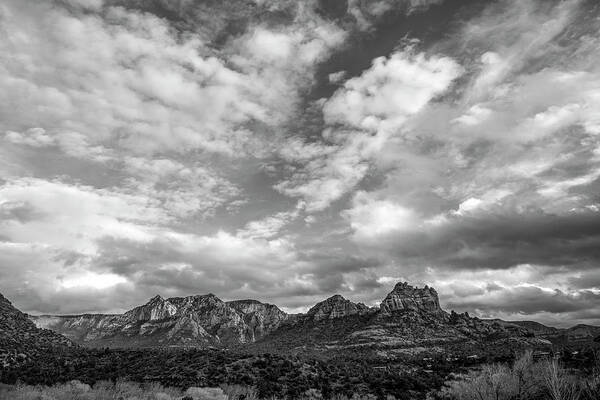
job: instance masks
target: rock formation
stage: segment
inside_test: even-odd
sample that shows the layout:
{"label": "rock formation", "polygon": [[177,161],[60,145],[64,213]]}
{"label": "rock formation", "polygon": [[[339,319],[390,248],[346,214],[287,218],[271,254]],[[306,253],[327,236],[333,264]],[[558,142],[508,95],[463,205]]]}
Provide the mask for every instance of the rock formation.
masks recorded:
{"label": "rock formation", "polygon": [[242,314],[246,329],[244,338],[248,342],[253,342],[278,328],[288,317],[286,313],[282,311],[275,305],[263,303],[255,300],[240,300],[227,302],[227,305]]}
{"label": "rock formation", "polygon": [[341,318],[357,314],[361,315],[369,313],[372,309],[361,303],[354,303],[338,294],[331,297],[313,306],[307,313],[308,316],[312,316],[316,320]]}
{"label": "rock formation", "polygon": [[390,313],[398,311],[402,311],[411,310],[421,312],[425,312],[433,314],[442,314],[444,313],[440,306],[438,296],[436,290],[427,286],[421,289],[412,286],[405,282],[399,282],[380,304],[380,308],[383,313]]}

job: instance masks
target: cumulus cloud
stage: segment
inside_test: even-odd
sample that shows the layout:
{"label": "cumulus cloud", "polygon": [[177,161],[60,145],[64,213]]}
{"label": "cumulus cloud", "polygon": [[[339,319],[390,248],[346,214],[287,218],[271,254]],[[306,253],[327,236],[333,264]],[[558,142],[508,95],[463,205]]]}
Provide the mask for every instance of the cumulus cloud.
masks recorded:
{"label": "cumulus cloud", "polygon": [[[178,151],[197,149],[232,155],[253,149],[245,125],[251,122],[264,124],[266,129],[289,117],[300,84],[306,84],[312,67],[344,38],[343,32],[323,21],[304,18],[305,24],[293,25],[289,31],[273,31],[259,26],[235,41],[220,54],[208,47],[201,36],[188,32],[181,36],[164,20],[148,13],[135,12],[112,6],[105,9],[102,14],[72,14],[52,3],[14,2],[5,3],[2,10],[3,31],[6,35],[1,44],[2,92],[11,94],[0,103],[1,129],[19,131],[38,126],[50,134],[73,131],[86,136],[92,144],[118,138],[122,146],[137,152],[155,152],[166,149]],[[72,2],[82,4],[100,4],[100,2]]]}
{"label": "cumulus cloud", "polygon": [[433,57],[427,58],[422,53],[414,56],[406,52],[399,52],[388,58],[376,58],[371,68],[359,77],[346,81],[343,89],[336,92],[332,98],[328,100],[324,107],[325,120],[331,123],[343,123],[362,129],[375,132],[385,129],[398,129],[407,117],[420,111],[431,99],[447,90],[452,81],[461,74],[462,69],[455,61],[448,57]]}
{"label": "cumulus cloud", "polygon": [[421,220],[417,214],[412,210],[404,207],[389,200],[378,200],[370,198],[365,192],[360,192],[355,195],[353,202],[353,207],[344,213],[349,220],[351,226],[355,233],[355,238],[360,241],[367,241],[376,240],[380,237],[389,235],[395,232],[409,231],[415,228],[419,224]]}
{"label": "cumulus cloud", "polygon": [[[408,117],[421,111],[433,98],[447,90],[453,81],[460,75],[462,68],[449,57],[427,57],[423,53],[414,55],[409,51],[402,51],[385,58],[375,58],[371,67],[360,76],[349,80],[323,106],[324,121],[332,126],[323,132],[323,136],[329,143],[324,144],[321,152],[324,156],[316,154],[288,179],[278,184],[276,188],[285,194],[306,199],[308,211],[318,211],[324,209],[354,188],[365,177],[373,160],[394,134],[400,134],[403,124]],[[314,144],[307,147],[312,150]]]}

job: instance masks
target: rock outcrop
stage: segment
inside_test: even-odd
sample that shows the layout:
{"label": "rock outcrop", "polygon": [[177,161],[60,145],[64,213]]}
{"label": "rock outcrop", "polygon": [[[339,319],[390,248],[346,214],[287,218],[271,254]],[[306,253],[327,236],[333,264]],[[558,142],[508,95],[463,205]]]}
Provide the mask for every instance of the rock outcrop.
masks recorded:
{"label": "rock outcrop", "polygon": [[369,313],[372,309],[361,303],[355,303],[338,294],[331,297],[313,306],[306,314],[316,320],[341,318],[353,315],[363,315]]}
{"label": "rock outcrop", "polygon": [[405,311],[409,310],[441,315],[445,313],[440,307],[438,295],[435,289],[429,287],[419,288],[414,287],[405,282],[399,282],[380,304],[380,308],[383,313],[390,313],[398,311]]}
{"label": "rock outcrop", "polygon": [[157,295],[150,300],[147,304],[134,308],[125,314],[125,318],[138,321],[159,320],[171,317],[177,313],[177,307],[176,307],[168,301],[164,299],[159,295]]}
{"label": "rock outcrop", "polygon": [[526,330],[508,328],[492,322],[470,317],[467,313],[461,314],[449,314],[441,309],[437,292],[431,287],[418,288],[401,281],[382,301],[379,308],[370,308],[362,304],[356,304],[338,295],[332,297],[317,304],[306,313],[284,321],[279,328],[252,345],[258,351],[268,351],[274,349],[295,353],[305,351],[333,352],[349,350],[354,351],[373,351],[380,355],[385,354],[412,354],[434,348],[470,349],[474,346],[515,338],[520,344],[537,339],[525,336]]}
{"label": "rock outcrop", "polygon": [[255,300],[240,300],[236,301],[227,302],[227,305],[242,314],[246,328],[244,337],[246,342],[253,342],[275,330],[288,318],[287,314],[274,305],[260,302]]}

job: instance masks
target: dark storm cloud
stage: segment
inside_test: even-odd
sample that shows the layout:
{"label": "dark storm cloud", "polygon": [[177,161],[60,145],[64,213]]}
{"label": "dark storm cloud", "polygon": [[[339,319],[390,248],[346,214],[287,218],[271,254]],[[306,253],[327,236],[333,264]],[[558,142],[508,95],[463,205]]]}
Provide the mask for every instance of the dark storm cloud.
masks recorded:
{"label": "dark storm cloud", "polygon": [[577,269],[587,265],[596,265],[600,260],[600,216],[595,212],[575,212],[564,215],[555,215],[533,210],[521,213],[511,212],[494,214],[494,210],[488,214],[450,218],[444,225],[415,234],[402,234],[396,238],[386,238],[387,245],[393,253],[405,260],[414,260],[418,262],[453,266],[459,268],[486,268],[503,269],[522,263],[563,266],[572,266]]}
{"label": "dark storm cloud", "polygon": [[[358,296],[381,288],[372,272],[368,278],[363,276],[366,271],[370,271],[378,266],[378,262],[372,259],[364,259],[336,254],[317,253],[298,255],[290,248],[283,246],[272,246],[266,241],[257,243],[251,239],[242,239],[222,234],[218,239],[207,237],[193,236],[159,240],[143,244],[131,241],[104,239],[100,241],[102,252],[96,259],[94,270],[106,272],[126,277],[139,291],[147,293],[164,293],[170,296],[206,293],[211,292],[225,298],[245,297],[268,299],[284,307],[296,307],[308,304],[334,293],[354,293]],[[236,254],[224,255],[233,250]],[[120,302],[128,302],[124,297]]]}
{"label": "dark storm cloud", "polygon": [[491,314],[495,312],[500,312],[516,314],[523,314],[550,313],[559,314],[576,312],[591,311],[597,312],[600,299],[600,294],[596,294],[590,291],[583,291],[574,296],[559,290],[549,291],[534,287],[518,287],[516,288],[505,288],[500,292],[490,293],[487,301],[484,295],[474,301],[467,301],[458,303],[450,302],[446,305],[451,309],[454,308],[477,310]]}

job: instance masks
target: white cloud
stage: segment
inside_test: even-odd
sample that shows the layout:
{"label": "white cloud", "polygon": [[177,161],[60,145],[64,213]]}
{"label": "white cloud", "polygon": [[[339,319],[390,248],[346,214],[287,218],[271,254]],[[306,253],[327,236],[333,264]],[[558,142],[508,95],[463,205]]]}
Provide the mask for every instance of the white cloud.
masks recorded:
{"label": "white cloud", "polygon": [[353,207],[343,212],[344,217],[347,218],[354,232],[354,238],[360,242],[372,241],[390,234],[396,234],[403,231],[411,231],[418,227],[421,223],[419,216],[412,210],[402,206],[389,200],[378,200],[371,197],[366,192],[358,192],[353,199]]}
{"label": "white cloud", "polygon": [[279,212],[264,218],[247,223],[245,227],[237,232],[237,236],[244,238],[260,238],[269,239],[279,235],[280,232],[285,226],[299,217],[305,205],[303,202],[299,202],[296,207],[296,208],[290,211]]}
{"label": "white cloud", "polygon": [[[568,25],[578,5],[578,1],[570,1],[562,2],[548,13],[538,12],[539,4],[533,1],[519,1],[511,0],[491,7],[498,7],[502,12],[489,14],[478,21],[474,21],[468,25],[464,33],[468,45],[495,44],[494,51],[487,50],[481,57],[482,69],[473,82],[469,92],[465,95],[471,102],[501,94],[503,81],[526,64],[528,60],[539,55],[548,50],[549,43]],[[531,29],[534,25],[538,29]]]}
{"label": "white cloud", "polygon": [[[288,118],[297,99],[299,87],[310,81],[314,65],[344,39],[343,32],[313,16],[308,16],[286,31],[277,32],[258,27],[218,54],[206,45],[200,36],[189,33],[178,37],[166,21],[153,16],[108,6],[104,17],[98,14],[72,14],[51,3],[11,0],[3,6],[2,29],[6,34],[0,45],[0,90],[7,95],[0,102],[0,130],[21,132],[33,127],[44,129],[49,136],[66,132],[84,135],[91,145],[118,139],[121,146],[138,153],[151,153],[166,150],[183,152],[198,149],[235,156],[251,153],[260,135],[255,131],[252,138],[244,131],[244,125],[253,121],[272,127]],[[74,3],[101,7],[101,2],[79,1]]]}
{"label": "white cloud", "polygon": [[102,274],[91,272],[85,272],[84,274],[77,276],[77,275],[62,279],[60,283],[60,286],[66,289],[85,287],[96,289],[105,289],[128,281],[124,278],[115,274]]}
{"label": "white cloud", "polygon": [[[334,127],[323,132],[323,137],[332,145],[323,145],[316,149],[311,145],[306,145],[306,151],[296,151],[298,161],[307,157],[303,154],[314,154],[301,170],[297,171],[289,178],[276,185],[276,189],[289,196],[300,197],[307,201],[307,212],[319,211],[324,209],[354,188],[364,177],[369,169],[371,161],[376,158],[391,136],[399,130],[408,117],[419,112],[436,96],[444,92],[463,69],[449,57],[425,57],[424,53],[413,56],[408,52],[398,52],[389,57],[376,59],[371,67],[360,76],[349,80],[323,106],[325,121],[331,124],[340,123],[355,128],[351,130],[340,130]],[[293,158],[294,154],[287,152],[288,158]]]}
{"label": "white cloud", "polygon": [[[27,179],[22,179],[0,186],[0,222],[2,282],[14,282],[3,287],[4,294],[19,298],[23,292],[35,293],[37,297],[29,297],[28,310],[48,310],[47,301],[59,302],[72,296],[86,299],[86,288],[97,297],[99,305],[107,304],[113,309],[123,304],[132,305],[145,298],[147,290],[173,294],[213,292],[218,288],[227,293],[239,292],[246,296],[277,292],[281,288],[272,282],[283,284],[294,277],[301,264],[293,244],[284,238],[272,238],[285,222],[291,220],[298,211],[249,224],[246,230],[235,235],[222,230],[206,235],[182,232],[170,226],[174,222],[155,201],[140,194],[136,196],[78,185]],[[75,309],[70,304],[61,304],[61,312]],[[107,300],[118,295],[118,305]],[[258,288],[270,284],[270,292]]]}
{"label": "white cloud", "polygon": [[371,68],[359,77],[348,80],[344,84],[344,89],[337,91],[331,99],[324,105],[324,114],[327,122],[348,124],[357,128],[376,131],[385,127],[396,128],[402,124],[407,117],[420,111],[431,99],[447,90],[452,81],[462,73],[462,69],[452,58],[435,56],[427,58],[422,53],[414,56],[407,52],[398,52],[388,58],[382,57],[375,59]]}
{"label": "white cloud", "polygon": [[58,247],[82,253],[95,254],[97,249],[95,240],[103,236],[148,241],[153,237],[151,227],[147,224],[166,223],[169,219],[168,215],[161,210],[156,202],[143,196],[126,194],[77,185],[23,178],[9,182],[0,187],[0,204],[20,203],[26,205],[34,217],[29,220],[22,221],[11,219],[0,224],[0,234],[14,242],[37,243]]}

